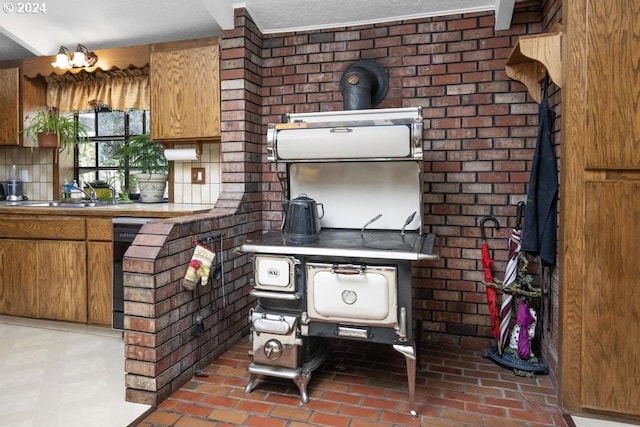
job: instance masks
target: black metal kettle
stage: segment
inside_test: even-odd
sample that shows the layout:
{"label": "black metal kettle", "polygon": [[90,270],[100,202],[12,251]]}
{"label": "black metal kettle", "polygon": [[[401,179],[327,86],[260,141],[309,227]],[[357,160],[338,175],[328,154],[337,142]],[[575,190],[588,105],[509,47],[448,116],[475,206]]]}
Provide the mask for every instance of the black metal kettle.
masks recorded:
{"label": "black metal kettle", "polygon": [[321,229],[320,220],[324,215],[324,208],[322,203],[318,203],[313,199],[304,194],[302,194],[294,199],[286,201],[282,204],[284,213],[284,219],[282,227],[283,233],[292,236],[298,237],[311,236],[319,233]]}

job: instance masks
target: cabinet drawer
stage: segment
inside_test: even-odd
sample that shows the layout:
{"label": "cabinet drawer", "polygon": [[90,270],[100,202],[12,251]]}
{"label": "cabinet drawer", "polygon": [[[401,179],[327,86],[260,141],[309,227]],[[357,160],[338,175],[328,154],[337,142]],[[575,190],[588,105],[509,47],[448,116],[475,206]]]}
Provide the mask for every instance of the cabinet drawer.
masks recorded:
{"label": "cabinet drawer", "polygon": [[111,218],[86,218],[87,234],[87,239],[97,241],[109,241],[109,242],[113,240],[113,226]]}
{"label": "cabinet drawer", "polygon": [[50,240],[83,240],[86,238],[85,225],[85,219],[81,217],[47,216],[32,217],[28,218],[22,216],[20,217],[10,217],[0,218],[0,238],[16,238],[27,239]]}

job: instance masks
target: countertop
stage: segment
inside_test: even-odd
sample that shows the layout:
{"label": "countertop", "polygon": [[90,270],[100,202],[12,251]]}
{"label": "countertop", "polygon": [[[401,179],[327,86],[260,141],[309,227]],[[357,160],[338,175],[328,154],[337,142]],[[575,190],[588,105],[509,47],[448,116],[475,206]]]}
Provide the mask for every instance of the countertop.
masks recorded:
{"label": "countertop", "polygon": [[60,203],[56,206],[47,206],[52,202],[31,200],[19,202],[0,201],[0,214],[5,215],[9,214],[30,215],[61,215],[115,217],[120,216],[166,218],[209,212],[214,205],[197,204],[163,203],[121,203],[116,204],[100,203],[90,207],[79,207],[82,204]]}
{"label": "countertop", "polygon": [[434,260],[440,257],[434,252],[435,234],[407,233],[403,235],[398,231],[378,230],[366,231],[360,234],[360,230],[324,229],[313,237],[293,238],[280,232],[268,232],[255,239],[246,241],[240,248],[244,252],[270,254],[309,255],[342,257],[369,258],[405,260]]}

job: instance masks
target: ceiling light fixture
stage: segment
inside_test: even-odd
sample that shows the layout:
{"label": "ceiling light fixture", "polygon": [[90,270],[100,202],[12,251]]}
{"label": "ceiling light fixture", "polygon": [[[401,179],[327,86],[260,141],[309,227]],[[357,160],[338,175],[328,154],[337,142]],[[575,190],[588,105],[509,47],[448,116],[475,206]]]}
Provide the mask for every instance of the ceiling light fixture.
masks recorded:
{"label": "ceiling light fixture", "polygon": [[82,44],[78,44],[76,49],[73,53],[64,46],[60,46],[59,52],[56,56],[56,61],[52,63],[52,66],[60,69],[83,68],[93,67],[99,58],[94,52],[90,51]]}

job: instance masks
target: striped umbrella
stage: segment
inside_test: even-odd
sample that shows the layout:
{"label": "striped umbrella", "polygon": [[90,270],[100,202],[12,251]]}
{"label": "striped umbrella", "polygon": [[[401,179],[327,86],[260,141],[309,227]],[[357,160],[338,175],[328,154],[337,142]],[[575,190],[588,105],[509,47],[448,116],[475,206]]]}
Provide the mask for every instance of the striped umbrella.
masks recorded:
{"label": "striped umbrella", "polygon": [[513,230],[508,242],[509,252],[503,283],[503,292],[500,310],[500,334],[498,342],[498,352],[501,354],[506,343],[509,329],[509,324],[511,319],[513,295],[508,290],[511,285],[516,281],[518,270],[518,258],[520,250],[522,234],[520,224],[525,203],[521,201],[517,205],[517,215],[516,226]]}

